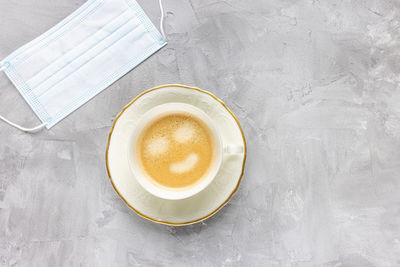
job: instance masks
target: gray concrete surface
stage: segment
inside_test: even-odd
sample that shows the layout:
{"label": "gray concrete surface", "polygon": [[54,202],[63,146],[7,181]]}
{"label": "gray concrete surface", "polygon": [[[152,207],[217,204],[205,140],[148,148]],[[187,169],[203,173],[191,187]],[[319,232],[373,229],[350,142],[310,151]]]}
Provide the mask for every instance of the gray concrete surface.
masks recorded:
{"label": "gray concrete surface", "polygon": [[[117,82],[51,130],[35,135],[24,134],[0,123],[0,266],[336,266],[400,266],[400,2],[395,0],[333,1],[256,0],[248,1],[188,0],[165,0],[168,46]],[[114,117],[124,105],[143,90],[165,83],[182,83],[208,89],[224,100],[240,119],[248,141],[248,160],[242,185],[230,203],[217,215],[203,223],[180,228],[157,225],[143,220],[127,208],[114,191],[108,180],[104,162],[106,139]],[[0,58],[42,33],[81,5],[84,0],[0,0]],[[4,74],[0,74],[0,113],[25,125],[35,125],[38,121]],[[142,6],[157,26],[159,16],[157,2],[140,0]]]}

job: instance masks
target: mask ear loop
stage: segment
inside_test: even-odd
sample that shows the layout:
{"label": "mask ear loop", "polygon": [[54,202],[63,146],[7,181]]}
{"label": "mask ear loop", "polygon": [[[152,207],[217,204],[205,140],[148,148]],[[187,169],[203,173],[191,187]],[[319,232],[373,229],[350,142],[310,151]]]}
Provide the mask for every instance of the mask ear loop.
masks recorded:
{"label": "mask ear loop", "polygon": [[164,10],[162,2],[162,0],[159,0],[159,5],[161,14],[160,21],[160,29],[161,33],[164,38],[165,40],[166,38],[166,36],[164,30]]}
{"label": "mask ear loop", "polygon": [[[44,123],[32,128],[26,128],[19,125],[10,121],[4,117],[0,115],[0,119],[11,126],[16,128],[24,132],[30,133],[34,133],[39,131],[45,127],[47,125]],[[6,68],[4,65],[0,67],[0,72],[4,71]]]}

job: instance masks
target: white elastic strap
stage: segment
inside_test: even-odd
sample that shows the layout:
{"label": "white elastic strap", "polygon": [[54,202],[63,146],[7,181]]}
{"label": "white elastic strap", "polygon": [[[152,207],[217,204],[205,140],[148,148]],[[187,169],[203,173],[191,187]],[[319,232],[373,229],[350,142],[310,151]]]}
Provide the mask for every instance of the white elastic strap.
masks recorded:
{"label": "white elastic strap", "polygon": [[[35,127],[31,128],[26,128],[14,123],[10,121],[4,117],[0,115],[0,119],[11,126],[12,126],[22,131],[29,133],[34,133],[44,128],[46,124],[44,123]],[[4,70],[5,70],[5,66],[1,66],[3,67],[0,67],[0,72]]]}
{"label": "white elastic strap", "polygon": [[166,36],[164,30],[164,10],[162,2],[162,0],[159,0],[160,12],[161,12],[160,25],[160,29],[161,33],[164,38],[165,40],[166,38]]}

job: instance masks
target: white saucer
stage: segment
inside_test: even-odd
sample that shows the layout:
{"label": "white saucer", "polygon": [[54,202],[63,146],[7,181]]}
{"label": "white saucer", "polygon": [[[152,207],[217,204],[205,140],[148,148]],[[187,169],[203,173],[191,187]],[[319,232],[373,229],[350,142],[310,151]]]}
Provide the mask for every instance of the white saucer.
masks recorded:
{"label": "white saucer", "polygon": [[[228,202],[239,186],[244,168],[246,156],[246,145],[244,135],[240,125],[233,113],[229,110],[223,102],[209,92],[197,88],[174,84],[161,86],[145,91],[133,100],[117,115],[109,135],[106,153],[106,163],[110,180],[116,191],[129,207],[142,217],[157,223],[172,225],[187,225],[207,219],[217,212]],[[224,143],[231,144],[244,145],[244,154],[224,155],[222,166],[214,180],[208,187],[193,197],[181,200],[164,200],[151,195],[140,186],[130,170],[127,156],[128,140],[137,119],[147,111],[155,106],[170,102],[179,102],[191,104],[201,109],[211,117],[220,131]]]}

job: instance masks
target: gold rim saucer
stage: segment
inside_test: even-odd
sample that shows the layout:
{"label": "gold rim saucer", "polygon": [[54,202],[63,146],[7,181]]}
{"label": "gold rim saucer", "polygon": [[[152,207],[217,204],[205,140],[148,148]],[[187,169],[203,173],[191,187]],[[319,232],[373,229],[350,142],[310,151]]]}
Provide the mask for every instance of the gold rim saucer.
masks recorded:
{"label": "gold rim saucer", "polygon": [[[230,109],[226,106],[224,102],[218,98],[213,94],[209,92],[196,87],[192,87],[184,85],[176,84],[166,84],[149,89],[143,92],[133,99],[130,103],[126,105],[116,117],[111,128],[108,138],[106,152],[105,156],[106,160],[106,166],[108,175],[112,185],[114,189],[127,206],[131,209],[137,214],[141,217],[156,223],[168,225],[173,226],[181,226],[193,224],[207,219],[214,215],[226,205],[230,200],[234,194],[237,190],[242,179],[247,155],[247,149],[245,137],[241,126],[237,118]],[[155,219],[145,215],[140,212],[130,205],[126,199],[124,198],[115,185],[109,169],[108,157],[108,153],[111,139],[114,128],[118,120],[123,113],[128,108],[137,100],[144,95],[152,91],[161,89],[167,87],[179,87],[198,91],[207,94],[216,100],[229,112],[236,122],[240,130],[243,139],[244,147],[244,155],[241,174],[236,186],[227,199],[217,208],[209,214],[201,218],[194,220],[180,223],[176,223],[165,221]]]}

